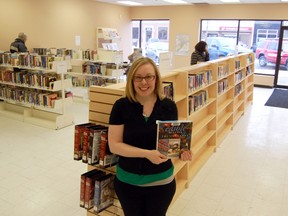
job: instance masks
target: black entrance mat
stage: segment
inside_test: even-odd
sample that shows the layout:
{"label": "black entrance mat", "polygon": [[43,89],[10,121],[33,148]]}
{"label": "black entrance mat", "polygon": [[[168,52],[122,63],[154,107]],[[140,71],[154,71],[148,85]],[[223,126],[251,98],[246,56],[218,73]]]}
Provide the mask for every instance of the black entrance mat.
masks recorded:
{"label": "black entrance mat", "polygon": [[265,106],[279,107],[282,108],[288,108],[288,90],[280,89],[274,89],[274,90],[270,97],[265,104]]}

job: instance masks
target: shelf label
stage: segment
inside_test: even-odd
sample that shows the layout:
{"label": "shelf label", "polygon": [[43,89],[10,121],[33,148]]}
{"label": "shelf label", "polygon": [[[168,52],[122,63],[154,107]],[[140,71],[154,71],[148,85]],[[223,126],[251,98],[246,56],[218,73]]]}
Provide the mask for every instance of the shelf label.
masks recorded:
{"label": "shelf label", "polygon": [[65,73],[67,73],[67,62],[65,61],[57,61],[52,63],[56,63],[56,70],[58,74]]}

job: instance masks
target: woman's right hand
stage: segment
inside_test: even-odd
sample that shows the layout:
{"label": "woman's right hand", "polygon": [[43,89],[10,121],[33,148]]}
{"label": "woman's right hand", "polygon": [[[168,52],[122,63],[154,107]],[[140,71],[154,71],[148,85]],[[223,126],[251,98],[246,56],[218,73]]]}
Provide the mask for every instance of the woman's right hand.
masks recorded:
{"label": "woman's right hand", "polygon": [[168,160],[167,156],[166,156],[162,154],[157,150],[147,150],[145,157],[146,158],[152,162],[154,164],[160,164],[167,161]]}

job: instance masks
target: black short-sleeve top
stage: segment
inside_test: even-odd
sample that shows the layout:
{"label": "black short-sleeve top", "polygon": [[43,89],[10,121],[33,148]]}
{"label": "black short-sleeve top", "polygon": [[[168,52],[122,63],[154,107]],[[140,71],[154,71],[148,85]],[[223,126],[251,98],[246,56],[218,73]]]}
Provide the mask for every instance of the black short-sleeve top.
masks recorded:
{"label": "black short-sleeve top", "polygon": [[[156,148],[157,131],[157,127],[156,120],[178,120],[178,113],[177,108],[175,102],[169,99],[165,98],[162,101],[158,98],[155,104],[152,112],[147,121],[145,121],[145,117],[143,115],[143,106],[139,103],[129,101],[127,97],[117,100],[114,104],[110,115],[109,124],[112,125],[124,125],[123,142],[132,146],[151,150]],[[119,157],[118,166],[119,166],[126,171],[129,172],[142,175],[153,174],[163,172],[169,169],[173,166],[171,160],[169,160],[166,162],[158,165],[151,163],[148,159],[144,158],[130,158],[121,156]]]}

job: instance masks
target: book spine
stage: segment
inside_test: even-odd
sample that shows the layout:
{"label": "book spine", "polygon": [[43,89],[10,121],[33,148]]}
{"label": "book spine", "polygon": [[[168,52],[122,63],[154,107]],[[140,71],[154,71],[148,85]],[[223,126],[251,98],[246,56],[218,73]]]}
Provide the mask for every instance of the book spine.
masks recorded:
{"label": "book spine", "polygon": [[99,132],[94,132],[94,134],[92,148],[91,164],[94,164],[99,163],[100,152],[101,138],[101,132],[97,131]]}
{"label": "book spine", "polygon": [[86,180],[85,182],[86,178],[85,175],[81,175],[80,191],[80,207],[82,207],[84,208],[85,192],[85,190]]}
{"label": "book spine", "polygon": [[101,139],[100,152],[100,156],[99,163],[101,166],[105,166],[106,165],[105,162],[106,151],[107,145],[107,132],[103,132],[102,134],[101,132]]}
{"label": "book spine", "polygon": [[80,128],[77,126],[75,126],[74,135],[74,160],[80,160],[82,159],[81,148],[80,144],[81,140]]}
{"label": "book spine", "polygon": [[84,202],[84,206],[87,210],[88,209],[91,207],[90,204],[90,195],[92,192],[92,179],[91,177],[87,177],[85,183],[85,189]]}
{"label": "book spine", "polygon": [[89,145],[88,147],[89,143],[90,134],[90,130],[89,128],[85,128],[83,132],[83,149],[82,162],[87,163],[88,161],[88,151]]}
{"label": "book spine", "polygon": [[93,148],[94,132],[92,131],[90,131],[90,133],[88,145],[87,161],[89,165],[90,164],[91,166],[92,162],[92,158]]}
{"label": "book spine", "polygon": [[100,181],[96,180],[95,182],[95,186],[94,199],[94,212],[98,213],[99,212],[100,198],[101,191],[99,190],[101,190],[100,185]]}

